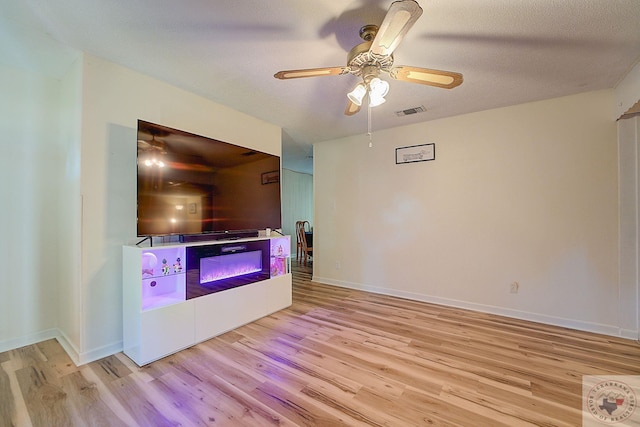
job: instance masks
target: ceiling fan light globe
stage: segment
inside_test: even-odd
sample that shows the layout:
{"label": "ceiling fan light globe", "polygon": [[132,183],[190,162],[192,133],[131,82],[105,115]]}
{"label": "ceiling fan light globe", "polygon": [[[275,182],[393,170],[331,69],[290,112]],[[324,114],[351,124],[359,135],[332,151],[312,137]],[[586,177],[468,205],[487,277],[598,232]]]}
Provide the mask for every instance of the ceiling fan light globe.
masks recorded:
{"label": "ceiling fan light globe", "polygon": [[386,100],[384,97],[376,95],[375,94],[371,92],[369,95],[369,106],[371,107],[375,107],[380,105],[386,102]]}
{"label": "ceiling fan light globe", "polygon": [[376,77],[376,78],[372,79],[369,84],[371,95],[375,97],[385,97],[389,90],[389,83],[380,79]]}
{"label": "ceiling fan light globe", "polygon": [[361,83],[359,83],[352,91],[347,94],[348,99],[353,103],[359,106],[361,106],[365,95],[366,95],[366,87]]}

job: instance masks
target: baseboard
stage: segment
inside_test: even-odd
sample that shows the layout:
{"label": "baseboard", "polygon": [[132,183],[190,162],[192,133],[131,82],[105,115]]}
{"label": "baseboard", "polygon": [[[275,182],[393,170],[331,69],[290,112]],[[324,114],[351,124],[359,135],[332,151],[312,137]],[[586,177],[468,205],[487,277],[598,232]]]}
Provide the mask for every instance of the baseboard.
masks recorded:
{"label": "baseboard", "polygon": [[620,329],[620,337],[638,341],[640,342],[640,331],[636,331],[627,329]]}
{"label": "baseboard", "polygon": [[86,352],[79,351],[75,345],[74,346],[62,331],[57,331],[59,332],[56,338],[76,366],[80,366],[122,351],[122,341],[121,341],[105,346]]}
{"label": "baseboard", "polygon": [[13,339],[7,340],[0,342],[0,353],[3,352],[34,344],[51,339],[56,339],[71,359],[73,363],[77,366],[83,365],[114,354],[122,351],[122,341],[105,346],[86,352],[80,352],[78,349],[61,330],[54,328]]}
{"label": "baseboard", "polygon": [[57,334],[56,338],[59,343],[63,348],[67,354],[72,360],[75,365],[79,367],[79,359],[80,361],[79,351],[75,345],[71,342],[63,331],[57,330]]}
{"label": "baseboard", "polygon": [[634,340],[638,340],[638,331],[622,329],[617,326],[587,322],[535,313],[476,303],[409,292],[377,287],[320,277],[313,275],[312,281],[344,288],[358,290],[412,300],[492,314],[524,320],[572,329]]}
{"label": "baseboard", "polygon": [[58,335],[57,329],[53,328],[54,329],[49,329],[35,333],[11,339],[0,341],[0,352],[3,352],[34,344],[47,340],[52,339],[56,339]]}
{"label": "baseboard", "polygon": [[123,347],[123,341],[119,341],[114,343],[98,348],[86,352],[80,353],[79,357],[79,361],[76,365],[83,365],[92,362],[117,353],[122,351]]}

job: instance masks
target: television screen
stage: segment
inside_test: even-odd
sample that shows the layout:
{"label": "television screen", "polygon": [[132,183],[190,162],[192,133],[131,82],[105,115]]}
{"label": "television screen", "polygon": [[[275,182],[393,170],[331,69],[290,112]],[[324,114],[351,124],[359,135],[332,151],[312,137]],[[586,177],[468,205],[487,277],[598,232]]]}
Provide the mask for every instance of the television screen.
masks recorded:
{"label": "television screen", "polygon": [[137,236],[181,235],[211,233],[225,233],[241,231],[252,231],[270,228],[281,228],[280,167],[280,157],[229,143],[139,120],[137,138]]}

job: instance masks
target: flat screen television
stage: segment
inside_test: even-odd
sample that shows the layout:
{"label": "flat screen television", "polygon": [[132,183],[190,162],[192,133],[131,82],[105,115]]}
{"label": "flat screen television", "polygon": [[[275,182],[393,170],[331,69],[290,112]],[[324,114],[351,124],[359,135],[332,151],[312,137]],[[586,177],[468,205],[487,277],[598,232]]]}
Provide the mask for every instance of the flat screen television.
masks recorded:
{"label": "flat screen television", "polygon": [[137,235],[141,237],[177,235],[224,234],[281,228],[280,157],[270,154],[140,120],[138,120],[137,140]]}

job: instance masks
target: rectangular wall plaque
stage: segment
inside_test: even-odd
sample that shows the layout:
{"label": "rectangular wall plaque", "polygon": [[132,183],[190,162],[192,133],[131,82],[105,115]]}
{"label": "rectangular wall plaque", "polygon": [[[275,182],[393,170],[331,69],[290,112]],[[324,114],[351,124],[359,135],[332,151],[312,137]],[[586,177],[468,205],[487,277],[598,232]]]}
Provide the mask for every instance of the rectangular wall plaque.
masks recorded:
{"label": "rectangular wall plaque", "polygon": [[396,148],[396,164],[400,164],[435,160],[435,144],[433,143]]}
{"label": "rectangular wall plaque", "polygon": [[261,181],[262,185],[271,184],[280,182],[280,172],[281,171],[277,170],[276,171],[272,171],[263,173],[261,175]]}

